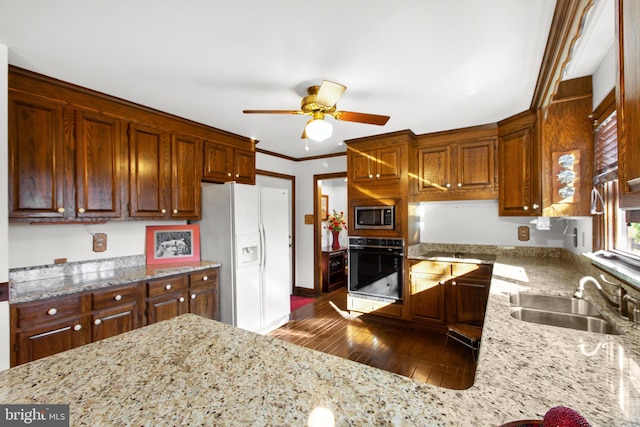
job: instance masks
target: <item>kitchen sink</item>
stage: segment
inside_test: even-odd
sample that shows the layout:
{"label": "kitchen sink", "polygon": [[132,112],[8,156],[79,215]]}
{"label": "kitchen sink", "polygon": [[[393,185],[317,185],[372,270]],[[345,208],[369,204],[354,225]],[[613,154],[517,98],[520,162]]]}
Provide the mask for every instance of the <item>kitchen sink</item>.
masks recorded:
{"label": "kitchen sink", "polygon": [[587,301],[577,298],[527,293],[518,293],[510,295],[510,313],[513,318],[527,322],[586,331],[604,334],[619,335],[620,333],[612,323],[602,317],[597,308]]}

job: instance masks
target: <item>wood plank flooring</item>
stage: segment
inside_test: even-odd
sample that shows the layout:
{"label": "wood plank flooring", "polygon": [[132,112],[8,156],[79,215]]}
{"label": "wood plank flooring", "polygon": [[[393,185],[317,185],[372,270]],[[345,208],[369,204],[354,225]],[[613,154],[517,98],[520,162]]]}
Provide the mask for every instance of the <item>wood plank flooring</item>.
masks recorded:
{"label": "wood plank flooring", "polygon": [[470,349],[451,339],[445,346],[446,336],[412,328],[388,324],[382,321],[374,321],[364,316],[352,318],[347,311],[346,289],[342,288],[316,298],[314,302],[302,307],[291,314],[289,322],[269,335],[298,345],[331,354],[392,372],[434,385],[451,389],[467,389],[473,384],[476,366]]}

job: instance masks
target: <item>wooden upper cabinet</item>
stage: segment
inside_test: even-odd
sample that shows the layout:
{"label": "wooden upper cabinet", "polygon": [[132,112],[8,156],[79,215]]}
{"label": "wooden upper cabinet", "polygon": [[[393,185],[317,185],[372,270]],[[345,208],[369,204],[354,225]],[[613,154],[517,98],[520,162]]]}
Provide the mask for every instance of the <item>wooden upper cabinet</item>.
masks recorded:
{"label": "wooden upper cabinet", "polygon": [[402,157],[401,147],[396,146],[380,148],[352,152],[350,164],[353,175],[349,178],[357,182],[360,181],[370,182],[384,180],[399,180],[401,177],[402,169],[401,165]]}
{"label": "wooden upper cabinet", "polygon": [[126,141],[123,137],[121,120],[96,113],[77,110],[75,114],[75,131],[76,197],[76,216],[80,217],[121,218],[123,172],[123,165],[126,165]]}
{"label": "wooden upper cabinet", "polygon": [[499,159],[500,169],[499,178],[500,182],[499,195],[499,214],[505,216],[530,216],[531,212],[540,213],[539,203],[532,207],[532,200],[530,180],[531,172],[530,162],[531,154],[531,129],[524,129],[501,137],[499,141]]}
{"label": "wooden upper cabinet", "polygon": [[171,195],[170,215],[172,219],[199,219],[201,215],[201,186],[200,188],[202,158],[201,153],[201,144],[198,139],[174,133],[171,137],[171,174],[170,197]]}
{"label": "wooden upper cabinet", "polygon": [[616,76],[616,100],[618,135],[618,150],[619,160],[618,171],[620,191],[620,202],[621,208],[630,209],[640,209],[640,79],[638,75],[640,68],[640,45],[637,39],[640,28],[640,23],[637,18],[640,14],[640,3],[634,0],[618,0],[616,10],[616,33],[617,41],[616,52],[618,65]]}
{"label": "wooden upper cabinet", "polygon": [[481,199],[497,199],[496,164],[496,151],[497,129],[480,127],[433,134],[423,135],[417,146],[417,173],[414,178],[415,184],[415,201],[450,200]]}
{"label": "wooden upper cabinet", "polygon": [[67,156],[69,143],[64,121],[65,112],[63,103],[12,91],[10,89],[8,114],[9,124],[8,134],[9,142],[9,218],[64,218],[66,209],[65,184],[68,168]]}
{"label": "wooden upper cabinet", "polygon": [[167,217],[170,207],[166,195],[169,190],[167,181],[170,171],[170,155],[169,134],[161,129],[135,124],[129,124],[129,144],[130,166],[129,216],[135,218],[158,218]]}
{"label": "wooden upper cabinet", "polygon": [[203,164],[203,180],[209,182],[221,182],[234,181],[247,184],[255,184],[255,152],[238,148],[226,144],[205,140],[203,151],[204,155]]}

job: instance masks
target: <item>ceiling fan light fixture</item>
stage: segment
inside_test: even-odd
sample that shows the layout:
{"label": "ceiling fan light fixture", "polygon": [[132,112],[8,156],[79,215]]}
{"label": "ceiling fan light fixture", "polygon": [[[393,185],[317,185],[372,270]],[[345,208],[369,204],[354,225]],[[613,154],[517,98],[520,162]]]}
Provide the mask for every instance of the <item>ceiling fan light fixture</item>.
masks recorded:
{"label": "ceiling fan light fixture", "polygon": [[308,122],[305,128],[306,136],[311,139],[318,142],[324,141],[332,135],[332,125],[321,118],[320,119],[314,118]]}

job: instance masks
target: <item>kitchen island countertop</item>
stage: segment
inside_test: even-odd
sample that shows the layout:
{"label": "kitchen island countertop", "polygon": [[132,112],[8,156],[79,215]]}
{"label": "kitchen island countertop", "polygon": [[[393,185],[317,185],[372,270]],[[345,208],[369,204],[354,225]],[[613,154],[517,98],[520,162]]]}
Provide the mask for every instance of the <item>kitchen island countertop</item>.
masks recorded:
{"label": "kitchen island countertop", "polygon": [[[514,319],[509,314],[508,293],[522,291],[570,295],[582,275],[561,259],[511,258],[499,255],[495,262],[475,382],[468,390],[450,390],[437,387],[374,368],[192,315],[185,315],[10,369],[0,374],[0,403],[70,403],[71,425],[272,425],[305,426],[312,410],[321,406],[333,412],[337,426],[383,425],[414,426],[494,426],[516,419],[540,419],[551,406],[564,405],[577,410],[594,426],[640,426],[640,332],[611,311],[605,314],[625,333],[621,335],[605,335],[529,323]],[[587,289],[586,297],[604,311],[601,301]]]}

